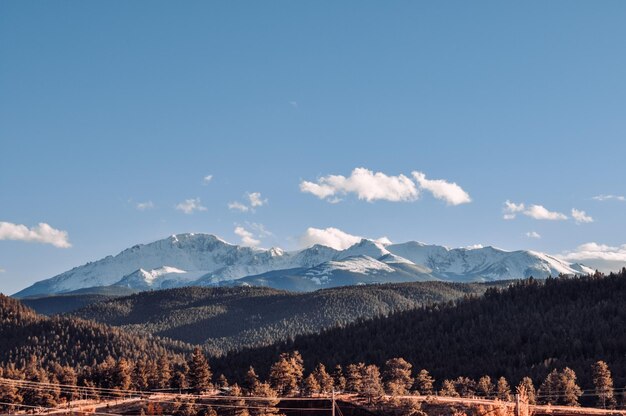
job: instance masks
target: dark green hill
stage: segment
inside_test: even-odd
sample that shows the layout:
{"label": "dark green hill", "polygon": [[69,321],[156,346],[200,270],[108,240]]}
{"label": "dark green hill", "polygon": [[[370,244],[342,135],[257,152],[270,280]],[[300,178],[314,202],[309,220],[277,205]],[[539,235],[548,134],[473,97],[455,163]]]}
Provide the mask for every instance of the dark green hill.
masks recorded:
{"label": "dark green hill", "polygon": [[50,318],[41,315],[12,298],[0,294],[0,363],[13,363],[22,368],[32,357],[36,357],[42,368],[56,364],[67,365],[76,368],[87,366],[104,361],[108,355],[116,359],[123,357],[133,360],[148,357],[154,357],[164,354],[177,355],[175,351],[183,352],[189,350],[187,346],[149,336],[140,337],[125,332],[118,328],[112,328],[105,325],[72,317],[58,316]]}
{"label": "dark green hill", "polygon": [[485,374],[495,377],[504,376],[515,384],[524,376],[529,375],[537,382],[541,381],[552,368],[572,367],[583,385],[591,385],[590,365],[597,360],[605,360],[613,371],[617,388],[626,385],[626,268],[619,274],[573,278],[552,278],[542,281],[532,279],[521,281],[506,289],[490,289],[483,297],[468,299],[404,311],[326,331],[320,334],[300,336],[295,339],[268,347],[241,351],[213,361],[216,372],[224,371],[227,375],[240,376],[250,363],[262,374],[266,374],[269,366],[282,351],[300,350],[309,370],[319,361],[331,368],[336,365],[362,362],[383,365],[386,360],[395,357],[404,357],[418,369],[426,368],[438,379],[468,376],[476,379]]}
{"label": "dark green hill", "polygon": [[328,289],[307,293],[296,293],[261,287],[233,287],[212,288],[190,287],[138,293],[127,297],[106,300],[73,312],[75,316],[121,327],[136,333],[148,333],[192,343],[203,344],[214,356],[245,347],[262,346],[289,339],[301,334],[317,333],[324,329],[345,326],[357,320],[389,315],[394,312],[408,310],[438,302],[444,302],[466,296],[481,295],[488,289],[489,285],[433,282],[354,286]]}
{"label": "dark green hill", "polygon": [[105,286],[103,287],[96,287],[81,289],[74,291],[56,295],[28,297],[19,300],[25,305],[33,309],[38,313],[46,315],[51,315],[71,312],[76,310],[101,301],[116,297],[127,296],[136,292],[135,290],[127,288],[115,286]]}

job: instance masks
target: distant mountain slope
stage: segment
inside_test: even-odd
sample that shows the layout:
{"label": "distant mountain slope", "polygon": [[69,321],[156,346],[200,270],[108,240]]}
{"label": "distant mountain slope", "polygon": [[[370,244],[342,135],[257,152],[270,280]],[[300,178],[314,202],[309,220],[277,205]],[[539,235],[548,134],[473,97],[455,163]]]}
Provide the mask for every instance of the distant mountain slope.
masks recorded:
{"label": "distant mountain slope", "polygon": [[342,251],[319,245],[293,252],[286,252],[278,248],[260,249],[231,245],[213,235],[201,234],[180,234],[148,244],[134,246],[118,254],[78,267],[49,279],[38,282],[14,295],[21,298],[40,295],[67,292],[90,287],[115,285],[138,290],[146,290],[190,286],[213,286],[251,283],[262,280],[265,285],[303,291],[349,284],[434,280],[455,281],[491,281],[530,277],[544,278],[550,275],[592,272],[583,266],[569,264],[544,254],[528,251],[506,251],[493,248],[455,249],[413,242],[386,245],[366,239]]}
{"label": "distant mountain slope", "polygon": [[414,364],[416,370],[427,368],[438,381],[462,375],[476,379],[486,374],[495,377],[505,376],[513,386],[524,376],[531,376],[537,385],[554,368],[572,367],[575,371],[582,385],[591,385],[591,364],[598,360],[605,360],[612,370],[616,387],[623,388],[626,384],[626,268],[619,273],[604,277],[594,276],[540,280],[522,280],[501,291],[490,290],[483,297],[461,300],[454,304],[440,305],[414,310],[408,310],[312,335],[299,336],[294,340],[259,349],[245,350],[213,361],[215,372],[225,371],[227,375],[241,376],[252,364],[259,374],[266,374],[268,367],[282,351],[300,350],[308,369],[319,361],[331,368],[335,365],[362,362],[383,365],[388,358],[402,357]]}
{"label": "distant mountain slope", "polygon": [[107,300],[73,312],[75,316],[117,326],[138,333],[148,333],[192,343],[204,344],[211,353],[218,354],[240,348],[266,345],[302,334],[319,332],[323,329],[346,325],[359,320],[410,309],[437,302],[443,302],[469,295],[481,295],[489,287],[484,284],[468,284],[433,282],[356,286],[321,290],[309,293],[295,293],[260,287],[210,288],[192,287],[145,292],[126,297]]}
{"label": "distant mountain slope", "polygon": [[188,347],[180,343],[174,343],[149,336],[137,337],[118,328],[114,328],[101,324],[69,317],[59,317],[49,318],[38,314],[15,299],[0,295],[0,363],[12,362],[22,366],[32,357],[36,357],[43,367],[54,364],[67,365],[77,368],[101,362],[109,355],[115,358],[125,357],[132,360],[148,356],[156,357],[164,353],[177,358],[175,351],[187,351]]}
{"label": "distant mountain slope", "polygon": [[33,309],[38,313],[48,315],[67,313],[104,300],[116,297],[127,296],[136,292],[137,290],[116,286],[107,286],[101,287],[87,288],[61,294],[57,294],[46,296],[32,297],[21,299],[23,304]]}

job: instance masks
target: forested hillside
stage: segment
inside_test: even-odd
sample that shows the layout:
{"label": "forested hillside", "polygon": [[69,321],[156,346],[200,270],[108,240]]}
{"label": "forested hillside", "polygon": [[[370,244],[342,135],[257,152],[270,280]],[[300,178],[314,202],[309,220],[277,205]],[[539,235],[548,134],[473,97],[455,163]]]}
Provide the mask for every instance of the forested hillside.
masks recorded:
{"label": "forested hillside", "polygon": [[[248,347],[264,346],[289,339],[301,334],[317,333],[324,329],[345,326],[359,319],[366,319],[412,309],[438,302],[444,302],[463,297],[483,294],[490,285],[432,282],[376,285],[344,287],[317,291],[310,293],[296,293],[258,287],[214,288],[189,287],[140,293],[126,297],[107,300],[89,306],[75,312],[75,316],[117,326],[136,333],[147,333],[202,345],[213,355],[220,355],[228,351]],[[506,281],[493,285],[507,285]]]}
{"label": "forested hillside", "polygon": [[58,317],[49,318],[38,314],[18,301],[0,294],[0,363],[23,367],[34,358],[40,367],[49,368],[55,365],[67,366],[77,369],[105,361],[109,357],[116,359],[125,358],[131,360],[136,360],[147,357],[156,357],[164,354],[175,357],[177,352],[189,351],[189,347],[179,342],[172,342],[148,336],[140,337],[126,333],[118,328],[112,328],[105,325],[71,317]]}
{"label": "forested hillside", "polygon": [[475,379],[487,373],[493,377],[504,376],[515,383],[528,374],[535,380],[543,380],[550,370],[567,366],[574,369],[583,385],[591,385],[590,367],[597,360],[605,360],[615,372],[616,385],[624,386],[626,378],[626,268],[618,274],[599,275],[575,278],[552,278],[542,281],[531,279],[518,282],[508,289],[489,289],[482,298],[463,299],[455,302],[395,313],[390,316],[377,318],[326,331],[321,334],[304,336],[271,347],[247,350],[213,361],[216,370],[235,376],[241,376],[250,362],[262,374],[267,373],[269,364],[275,361],[280,352],[297,350],[301,352],[307,369],[322,361],[330,369],[336,365],[361,362],[382,366],[389,358],[402,357],[418,368],[427,368],[438,380],[464,375]]}

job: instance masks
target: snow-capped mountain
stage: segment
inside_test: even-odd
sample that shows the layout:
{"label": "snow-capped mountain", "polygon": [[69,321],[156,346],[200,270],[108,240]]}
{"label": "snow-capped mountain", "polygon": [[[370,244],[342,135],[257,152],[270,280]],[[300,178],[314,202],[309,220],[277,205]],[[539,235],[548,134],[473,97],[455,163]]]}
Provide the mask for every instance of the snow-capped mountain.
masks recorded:
{"label": "snow-capped mountain", "polygon": [[40,281],[16,294],[17,298],[67,292],[86,288],[116,285],[138,290],[144,290],[196,285],[217,285],[256,284],[296,290],[313,290],[318,288],[354,284],[434,280],[459,281],[487,281],[530,277],[544,278],[550,275],[587,273],[593,270],[578,264],[569,264],[545,254],[531,251],[505,251],[491,247],[450,249],[445,247],[414,242],[387,245],[366,239],[344,250],[317,245],[298,251],[287,252],[278,248],[260,249],[232,245],[215,236],[206,234],[179,234],[152,243],[133,246],[116,255],[83,265],[46,280]]}

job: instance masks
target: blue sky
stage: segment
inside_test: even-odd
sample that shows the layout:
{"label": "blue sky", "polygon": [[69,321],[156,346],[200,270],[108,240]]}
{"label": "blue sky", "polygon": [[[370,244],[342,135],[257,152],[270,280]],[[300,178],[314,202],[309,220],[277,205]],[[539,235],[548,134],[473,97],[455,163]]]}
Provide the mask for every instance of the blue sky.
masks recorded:
{"label": "blue sky", "polygon": [[[159,2],[3,1],[0,5],[0,223],[0,291],[11,293],[34,282],[133,245],[184,232],[209,232],[239,244],[244,230],[263,247],[298,248],[307,229],[334,227],[352,235],[401,241],[414,240],[451,246],[492,245],[507,249],[534,249],[589,263],[626,260],[626,185],[624,167],[626,120],[626,4],[622,2],[360,2]],[[386,182],[365,177],[358,185],[350,174],[359,167],[392,179],[403,174],[416,189],[393,202],[385,192]],[[300,190],[303,182],[323,184],[327,175],[342,175],[347,179],[333,188],[333,197],[322,198]],[[414,171],[445,182],[438,198],[412,176]],[[445,198],[446,184],[456,183],[472,202],[451,204]],[[245,212],[228,208],[235,201],[250,207],[249,194],[260,193],[256,207]],[[187,214],[175,206],[198,197],[203,209]],[[535,204],[569,219],[539,219]],[[516,203],[516,219],[504,219],[506,200]],[[584,210],[583,222],[573,220],[571,209]],[[373,190],[379,194],[373,201],[358,199]],[[613,199],[596,200],[598,195],[614,195]],[[53,230],[37,228],[39,223],[47,223]],[[150,202],[144,210],[137,210],[137,204]]]}

